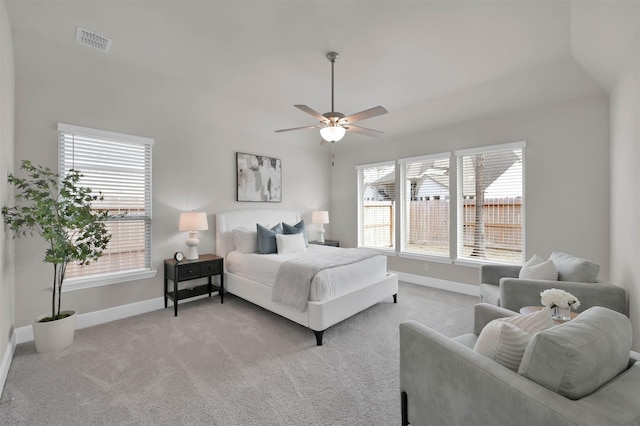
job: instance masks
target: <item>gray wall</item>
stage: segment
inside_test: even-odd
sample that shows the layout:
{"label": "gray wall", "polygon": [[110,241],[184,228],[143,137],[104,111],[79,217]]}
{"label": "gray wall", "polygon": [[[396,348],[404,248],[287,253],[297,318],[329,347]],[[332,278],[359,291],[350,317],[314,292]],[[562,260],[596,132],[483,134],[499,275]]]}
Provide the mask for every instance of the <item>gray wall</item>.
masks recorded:
{"label": "gray wall", "polygon": [[[526,254],[529,259],[534,253],[547,258],[552,251],[563,251],[592,260],[601,266],[600,278],[609,279],[609,218],[608,101],[604,95],[530,110],[514,112],[394,139],[357,141],[353,139],[337,145],[336,162],[332,176],[332,235],[339,235],[344,245],[355,246],[357,241],[356,165],[510,142],[526,141],[525,186],[526,202]],[[479,272],[475,267],[430,263],[428,273],[424,269],[423,262],[401,258],[389,258],[390,269],[446,280],[478,285]]]}
{"label": "gray wall", "polygon": [[610,94],[611,128],[610,138],[611,142],[611,260],[612,278],[615,283],[626,288],[629,301],[630,315],[634,336],[634,350],[640,350],[640,181],[640,173],[638,165],[640,161],[640,7],[637,11],[636,41],[635,47],[629,54],[626,64]]}
{"label": "gray wall", "polygon": [[[15,107],[14,78],[14,62],[12,38],[4,0],[0,0],[0,206],[6,206],[13,202],[12,192],[5,179],[8,173],[13,171],[14,149],[14,111]],[[0,360],[5,353],[15,322],[14,285],[14,248],[13,239],[7,235],[5,227],[1,225],[0,230]]]}
{"label": "gray wall", "polygon": [[[287,144],[266,124],[252,127],[265,129],[259,133],[246,132],[243,123],[264,120],[264,114],[202,90],[197,90],[183,82],[116,65],[106,54],[84,48],[57,46],[23,33],[13,34],[16,57],[16,165],[25,158],[57,169],[57,122],[154,138],[153,157],[153,221],[152,266],[160,271],[155,278],[69,292],[63,295],[63,308],[85,313],[162,296],[162,259],[170,258],[177,249],[185,250],[186,233],[178,233],[178,218],[181,211],[204,210],[209,214],[209,231],[200,232],[199,253],[214,252],[214,213],[221,211],[252,208],[274,208],[300,211],[308,222],[311,210],[329,208],[330,160],[328,151],[313,143]],[[45,246],[36,238],[17,240],[16,245],[16,326],[29,325],[35,316],[48,312],[53,267],[42,262]],[[235,202],[235,155],[237,151],[278,157],[283,161],[283,202],[276,204]]]}

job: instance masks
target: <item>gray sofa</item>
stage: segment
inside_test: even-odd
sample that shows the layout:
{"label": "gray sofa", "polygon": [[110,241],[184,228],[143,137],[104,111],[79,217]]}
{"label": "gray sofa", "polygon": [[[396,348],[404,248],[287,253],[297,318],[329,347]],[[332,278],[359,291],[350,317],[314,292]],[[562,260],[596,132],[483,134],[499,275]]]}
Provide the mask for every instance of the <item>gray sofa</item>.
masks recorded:
{"label": "gray sofa", "polygon": [[485,264],[480,267],[480,302],[489,303],[517,312],[524,306],[540,306],[540,293],[546,289],[555,288],[564,290],[576,296],[581,304],[576,312],[581,312],[593,306],[601,306],[628,315],[628,307],[625,289],[614,285],[598,282],[557,281],[532,279],[518,279],[521,265],[509,265]]}
{"label": "gray sofa", "polygon": [[484,325],[497,318],[517,315],[513,312],[493,305],[480,303],[475,308],[474,333],[451,339],[415,321],[400,323],[400,383],[403,425],[636,425],[640,424],[640,354],[631,351],[631,324],[626,316],[605,308],[595,307],[585,312],[570,322],[535,333],[527,345],[517,373],[472,350]]}

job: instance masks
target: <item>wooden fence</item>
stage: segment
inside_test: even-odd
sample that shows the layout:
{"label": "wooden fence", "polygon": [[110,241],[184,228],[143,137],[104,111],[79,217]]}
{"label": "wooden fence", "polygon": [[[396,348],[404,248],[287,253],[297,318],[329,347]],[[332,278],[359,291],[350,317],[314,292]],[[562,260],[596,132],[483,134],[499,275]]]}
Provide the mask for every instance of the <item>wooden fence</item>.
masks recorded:
{"label": "wooden fence", "polygon": [[[522,202],[520,198],[485,199],[484,215],[485,245],[488,250],[510,251],[521,252],[522,248],[523,225]],[[409,205],[409,235],[408,244],[415,246],[444,247],[448,246],[450,231],[450,224],[449,201],[442,199],[412,200]],[[365,244],[369,246],[386,247],[393,247],[392,235],[394,227],[393,206],[386,202],[365,205],[364,214],[364,220]],[[463,243],[465,247],[472,247],[474,243],[475,219],[475,199],[465,199],[463,213]]]}

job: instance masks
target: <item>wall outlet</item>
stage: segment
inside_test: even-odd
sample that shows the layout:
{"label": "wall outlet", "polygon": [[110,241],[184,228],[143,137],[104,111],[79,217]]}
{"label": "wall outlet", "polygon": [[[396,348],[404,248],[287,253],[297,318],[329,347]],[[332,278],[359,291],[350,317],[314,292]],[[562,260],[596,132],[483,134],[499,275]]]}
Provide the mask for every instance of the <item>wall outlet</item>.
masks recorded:
{"label": "wall outlet", "polygon": [[429,264],[430,263],[426,262],[424,264],[424,271],[427,272],[429,271]]}

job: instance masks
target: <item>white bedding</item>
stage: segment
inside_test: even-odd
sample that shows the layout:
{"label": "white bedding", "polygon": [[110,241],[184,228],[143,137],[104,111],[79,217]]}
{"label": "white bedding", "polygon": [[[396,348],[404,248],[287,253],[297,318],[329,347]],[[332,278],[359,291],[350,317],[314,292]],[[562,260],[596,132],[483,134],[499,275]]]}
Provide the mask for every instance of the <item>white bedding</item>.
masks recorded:
{"label": "white bedding", "polygon": [[[365,287],[373,283],[384,279],[387,275],[387,260],[385,255],[379,255],[354,264],[322,270],[312,280],[309,301],[322,301],[331,299]],[[333,251],[342,249],[340,248],[310,244],[305,251],[286,254],[270,254],[242,253],[235,251],[228,253],[225,259],[227,272],[247,278],[264,284],[273,287],[280,264],[291,259],[315,257]]]}

